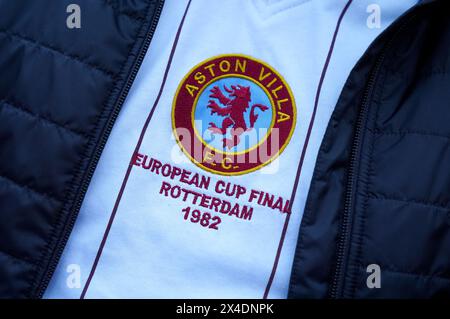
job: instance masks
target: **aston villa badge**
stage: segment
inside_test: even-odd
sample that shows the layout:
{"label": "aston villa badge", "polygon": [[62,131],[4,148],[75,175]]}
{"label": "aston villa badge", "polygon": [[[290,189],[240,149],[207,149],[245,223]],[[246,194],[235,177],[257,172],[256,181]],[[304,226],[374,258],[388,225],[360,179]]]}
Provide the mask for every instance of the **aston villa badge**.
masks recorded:
{"label": "aston villa badge", "polygon": [[190,70],[180,83],[175,95],[172,108],[172,123],[176,140],[185,154],[198,166],[210,172],[225,175],[237,175],[252,172],[273,161],[287,146],[295,128],[296,110],[293,95],[287,83],[274,69],[265,63],[248,56],[240,55],[222,55],[204,61]]}

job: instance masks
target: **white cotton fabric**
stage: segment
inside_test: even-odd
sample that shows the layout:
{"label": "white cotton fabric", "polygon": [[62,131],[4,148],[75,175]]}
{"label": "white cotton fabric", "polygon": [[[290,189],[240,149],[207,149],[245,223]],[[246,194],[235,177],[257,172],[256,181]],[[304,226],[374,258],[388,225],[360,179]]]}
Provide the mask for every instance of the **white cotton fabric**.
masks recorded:
{"label": "white cotton fabric", "polygon": [[[212,183],[221,180],[265,191],[289,200],[313,108],[318,84],[339,16],[348,0],[193,0],[185,21],[163,93],[144,138],[140,152],[167,163],[210,177]],[[260,206],[255,206],[251,222],[223,216],[218,230],[210,230],[185,220],[181,211],[188,204],[158,194],[162,181],[174,182],[134,166],[132,171],[104,250],[86,296],[90,298],[262,298],[272,270],[286,215]],[[172,134],[171,111],[174,94],[180,82],[193,66],[211,57],[224,54],[245,54],[265,62],[279,72],[293,91],[297,110],[296,128],[290,142],[277,161],[262,169],[240,176],[222,176],[205,171],[190,162],[180,151]],[[112,131],[90,185],[74,228],[54,276],[45,295],[46,298],[79,298],[90,271],[140,132],[158,93],[176,32],[188,0],[166,0],[155,35],[134,83]],[[371,14],[367,9],[373,0],[357,0],[352,3],[343,19],[323,85],[315,121],[279,262],[268,298],[283,298],[287,296],[292,264],[305,203],[318,151],[328,123],[346,79],[354,65],[375,38],[402,13],[415,4],[416,0],[377,0],[381,13],[381,28],[369,28],[367,22]],[[245,205],[245,199],[232,201]],[[76,276],[79,268],[81,275],[79,283]],[[216,195],[210,191],[204,191],[209,195]]]}

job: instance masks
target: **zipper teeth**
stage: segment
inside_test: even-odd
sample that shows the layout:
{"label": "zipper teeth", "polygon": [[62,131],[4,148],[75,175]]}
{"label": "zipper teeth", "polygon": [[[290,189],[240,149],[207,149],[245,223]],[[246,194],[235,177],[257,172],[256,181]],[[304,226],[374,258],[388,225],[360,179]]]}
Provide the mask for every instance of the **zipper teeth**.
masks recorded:
{"label": "zipper teeth", "polygon": [[375,76],[371,74],[368,87],[364,94],[361,111],[358,117],[354,140],[351,153],[347,189],[344,201],[344,213],[342,219],[341,232],[342,236],[338,244],[338,252],[336,264],[336,272],[331,289],[331,298],[338,298],[338,287],[342,271],[346,240],[350,231],[349,226],[349,217],[352,203],[355,169],[361,136],[362,126],[364,124],[367,111],[368,100],[370,89],[375,82]]}
{"label": "zipper teeth", "polygon": [[397,36],[409,22],[415,18],[417,14],[413,14],[410,18],[403,22],[382,50],[370,75],[369,81],[364,93],[361,105],[361,110],[358,116],[351,152],[347,185],[344,206],[344,211],[340,230],[341,236],[338,243],[335,273],[330,291],[330,297],[335,299],[340,297],[342,293],[342,280],[344,275],[343,270],[344,259],[348,244],[348,237],[350,233],[350,219],[353,203],[356,169],[356,160],[357,162],[361,144],[362,128],[365,123],[369,107],[369,98],[373,90],[373,87],[378,77],[378,73],[385,58],[387,52]]}
{"label": "zipper teeth", "polygon": [[82,183],[81,190],[78,196],[73,210],[64,235],[62,240],[58,244],[53,260],[47,271],[43,280],[38,288],[37,296],[39,299],[43,297],[45,291],[57,266],[59,260],[63,252],[66,243],[75,224],[77,216],[79,211],[98,162],[105,146],[114,124],[118,116],[122,106],[125,100],[144,59],[149,47],[163,8],[164,1],[160,1],[157,8],[150,27],[146,35],[145,41],[141,49],[138,57],[132,70],[123,91],[119,97],[101,138],[100,142],[96,149],[92,160],[89,165],[86,177]]}

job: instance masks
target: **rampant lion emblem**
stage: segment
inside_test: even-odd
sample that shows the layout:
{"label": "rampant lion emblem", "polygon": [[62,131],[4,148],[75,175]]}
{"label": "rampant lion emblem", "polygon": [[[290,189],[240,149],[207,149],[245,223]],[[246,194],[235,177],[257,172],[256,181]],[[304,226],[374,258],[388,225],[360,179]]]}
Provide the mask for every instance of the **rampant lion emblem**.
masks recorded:
{"label": "rampant lion emblem", "polygon": [[253,129],[254,125],[258,118],[258,114],[255,113],[255,109],[258,108],[263,112],[269,109],[269,107],[261,104],[253,104],[250,110],[249,121],[249,127],[247,124],[244,115],[248,109],[251,101],[251,96],[250,87],[238,85],[236,86],[232,85],[230,90],[224,84],[224,90],[228,93],[228,97],[224,95],[218,86],[213,87],[210,91],[211,93],[209,97],[218,100],[223,107],[219,106],[215,100],[209,100],[207,107],[211,109],[211,115],[216,114],[220,116],[225,117],[222,122],[221,127],[219,127],[214,123],[210,121],[208,129],[214,134],[226,135],[228,128],[231,128],[231,138],[223,138],[223,147],[228,147],[230,149],[236,146],[240,143],[240,135]]}

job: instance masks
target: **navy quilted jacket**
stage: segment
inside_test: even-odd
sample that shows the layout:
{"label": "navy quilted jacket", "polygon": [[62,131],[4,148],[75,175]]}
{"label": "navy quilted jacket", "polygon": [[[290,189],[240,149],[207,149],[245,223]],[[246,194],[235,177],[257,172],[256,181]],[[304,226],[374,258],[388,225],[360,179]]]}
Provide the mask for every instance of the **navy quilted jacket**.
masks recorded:
{"label": "navy quilted jacket", "polygon": [[[293,298],[420,298],[450,295],[450,2],[443,0],[425,0],[406,13],[377,38],[352,71],[341,94],[320,149],[302,223],[288,295]],[[90,9],[84,12],[83,23],[95,27],[73,30],[53,27],[58,23],[65,27],[67,0],[0,0],[0,298],[38,298],[42,296],[54,271],[71,231],[100,155],[152,38],[163,4],[163,0],[76,1]],[[377,263],[383,271],[382,289],[368,289],[366,267]]]}

